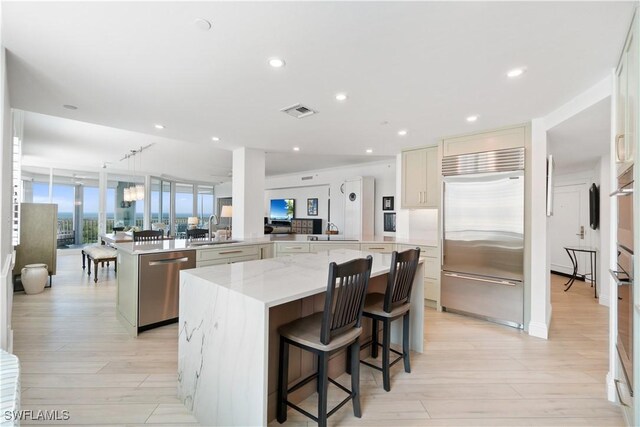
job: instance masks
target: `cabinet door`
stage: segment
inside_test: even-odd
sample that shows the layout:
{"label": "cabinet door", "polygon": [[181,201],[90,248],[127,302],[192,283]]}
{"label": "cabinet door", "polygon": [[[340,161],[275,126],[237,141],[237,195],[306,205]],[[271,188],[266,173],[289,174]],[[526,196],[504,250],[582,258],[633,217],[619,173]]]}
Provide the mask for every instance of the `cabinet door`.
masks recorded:
{"label": "cabinet door", "polygon": [[[626,134],[625,124],[627,116],[626,111],[627,101],[626,97],[627,93],[627,56],[624,52],[617,70],[617,81],[616,130],[615,149],[616,163],[621,164],[625,162],[626,152],[625,144]],[[618,173],[622,172],[619,168]]]}
{"label": "cabinet door", "polygon": [[426,205],[426,180],[427,174],[426,170],[427,164],[427,157],[425,149],[415,150],[402,152],[402,208],[423,207]]}
{"label": "cabinet door", "polygon": [[437,208],[439,204],[439,191],[438,160],[438,150],[436,146],[425,150],[425,177],[426,181],[425,188],[425,195],[423,200],[425,207]]}
{"label": "cabinet door", "polygon": [[627,75],[626,118],[626,130],[625,134],[626,160],[629,165],[633,164],[635,151],[635,147],[637,139],[637,97],[639,88],[638,81],[640,69],[639,65],[637,33],[632,31],[629,38],[626,55]]}

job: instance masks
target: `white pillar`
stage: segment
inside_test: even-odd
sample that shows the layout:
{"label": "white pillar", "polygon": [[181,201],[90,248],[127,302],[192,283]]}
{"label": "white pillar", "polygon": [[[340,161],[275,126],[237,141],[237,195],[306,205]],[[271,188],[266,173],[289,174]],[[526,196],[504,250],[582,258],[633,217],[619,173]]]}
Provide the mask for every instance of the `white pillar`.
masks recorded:
{"label": "white pillar", "polygon": [[98,218],[99,222],[98,227],[98,231],[100,235],[106,233],[106,208],[107,186],[107,174],[106,170],[102,169],[99,173],[99,197]]}
{"label": "white pillar", "polygon": [[528,262],[524,263],[530,271],[525,272],[525,281],[528,276],[529,295],[531,300],[528,331],[530,335],[546,339],[548,338],[549,326],[551,315],[550,292],[550,267],[547,237],[546,192],[547,132],[547,128],[543,119],[534,119],[531,123],[531,139],[526,168],[528,176],[527,189],[529,197],[530,208],[525,210],[530,214],[526,221],[525,236],[529,236],[526,250]]}
{"label": "white pillar", "polygon": [[145,175],[144,180],[145,178],[144,185],[144,203],[143,224],[143,229],[147,230],[151,229],[151,175]]}
{"label": "white pillar", "polygon": [[236,239],[264,236],[264,202],[265,180],[265,155],[263,151],[243,147],[233,150],[232,204],[233,208],[232,229],[232,237]]}

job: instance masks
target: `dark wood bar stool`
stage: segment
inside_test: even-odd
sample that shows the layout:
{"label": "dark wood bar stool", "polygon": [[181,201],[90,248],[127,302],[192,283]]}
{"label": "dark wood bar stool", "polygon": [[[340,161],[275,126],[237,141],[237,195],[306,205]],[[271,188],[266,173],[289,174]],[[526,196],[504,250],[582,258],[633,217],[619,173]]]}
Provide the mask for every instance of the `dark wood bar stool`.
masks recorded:
{"label": "dark wood bar stool", "polygon": [[134,242],[148,241],[163,240],[163,230],[143,230],[141,231],[133,231],[133,238]]}
{"label": "dark wood bar stool", "polygon": [[[279,328],[280,337],[278,382],[277,419],[281,424],[287,420],[287,405],[317,422],[319,426],[326,426],[328,418],[349,401],[353,400],[353,410],[356,417],[361,417],[359,382],[359,360],[362,311],[372,266],[372,257],[353,260],[339,265],[334,262],[330,264],[324,311],[297,320]],[[288,372],[289,344],[318,355],[318,368],[317,372],[300,381],[292,387],[288,389]],[[351,391],[328,377],[329,355],[349,346],[351,365],[349,369],[351,376]],[[318,382],[318,413],[317,417],[288,401],[288,394],[317,378]],[[328,385],[329,381],[350,395],[329,412],[327,409]]]}
{"label": "dark wood bar stool", "polygon": [[[378,358],[378,347],[382,347],[382,367],[361,360],[363,364],[383,372],[383,386],[386,391],[390,391],[390,368],[400,360],[404,360],[405,372],[410,373],[409,329],[410,321],[410,297],[420,255],[420,247],[399,253],[395,250],[392,254],[392,259],[385,294],[375,293],[367,295],[363,315],[372,319],[372,339],[363,346],[371,345],[371,357]],[[390,348],[390,327],[392,322],[401,317],[403,318],[403,326],[402,353]],[[378,340],[379,328],[378,321],[383,323],[383,337],[381,344]],[[390,356],[391,352],[400,356],[390,363]]]}

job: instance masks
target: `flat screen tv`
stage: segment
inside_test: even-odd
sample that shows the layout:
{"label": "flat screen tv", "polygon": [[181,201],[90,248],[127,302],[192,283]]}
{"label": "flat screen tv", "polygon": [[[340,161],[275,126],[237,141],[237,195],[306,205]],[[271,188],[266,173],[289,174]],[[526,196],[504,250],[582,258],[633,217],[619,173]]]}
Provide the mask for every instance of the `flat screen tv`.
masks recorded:
{"label": "flat screen tv", "polygon": [[270,219],[278,221],[289,221],[294,218],[295,210],[295,199],[272,199],[270,202]]}

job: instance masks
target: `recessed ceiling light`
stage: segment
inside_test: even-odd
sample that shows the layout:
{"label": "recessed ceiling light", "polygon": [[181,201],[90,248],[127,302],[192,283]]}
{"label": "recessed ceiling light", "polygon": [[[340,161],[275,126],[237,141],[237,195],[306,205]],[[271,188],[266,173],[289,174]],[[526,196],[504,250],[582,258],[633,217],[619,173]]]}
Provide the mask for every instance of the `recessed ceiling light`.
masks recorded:
{"label": "recessed ceiling light", "polygon": [[270,66],[274,68],[280,68],[284,66],[285,65],[285,61],[283,59],[277,58],[272,58],[268,60]]}
{"label": "recessed ceiling light", "polygon": [[196,18],[194,21],[195,26],[199,29],[203,31],[207,31],[211,29],[213,27],[212,26],[211,22],[203,18]]}
{"label": "recessed ceiling light", "polygon": [[70,110],[77,110],[78,108],[79,107],[72,105],[68,104],[64,104],[66,105],[63,105],[63,108]]}
{"label": "recessed ceiling light", "polygon": [[479,116],[475,115],[471,115],[466,118],[466,121],[470,122],[474,122],[477,121],[477,120]]}
{"label": "recessed ceiling light", "polygon": [[163,125],[159,124],[156,124],[153,126],[157,129],[164,129],[165,127]]}
{"label": "recessed ceiling light", "polygon": [[406,130],[402,129],[404,130],[399,130],[398,133],[399,136],[403,136],[407,135],[408,131],[407,133],[407,130]]}
{"label": "recessed ceiling light", "polygon": [[215,136],[211,138],[212,140],[216,142],[220,141],[220,138]]}
{"label": "recessed ceiling light", "polygon": [[293,151],[297,151],[296,152],[300,151],[300,147],[293,147]]}
{"label": "recessed ceiling light", "polygon": [[373,150],[371,149],[366,149],[366,153],[369,154],[373,153]]}
{"label": "recessed ceiling light", "polygon": [[507,75],[509,78],[513,78],[521,76],[525,71],[525,69],[523,68],[516,68],[509,71],[508,71]]}
{"label": "recessed ceiling light", "polygon": [[344,101],[348,98],[347,94],[343,93],[339,93],[334,97],[339,101]]}

